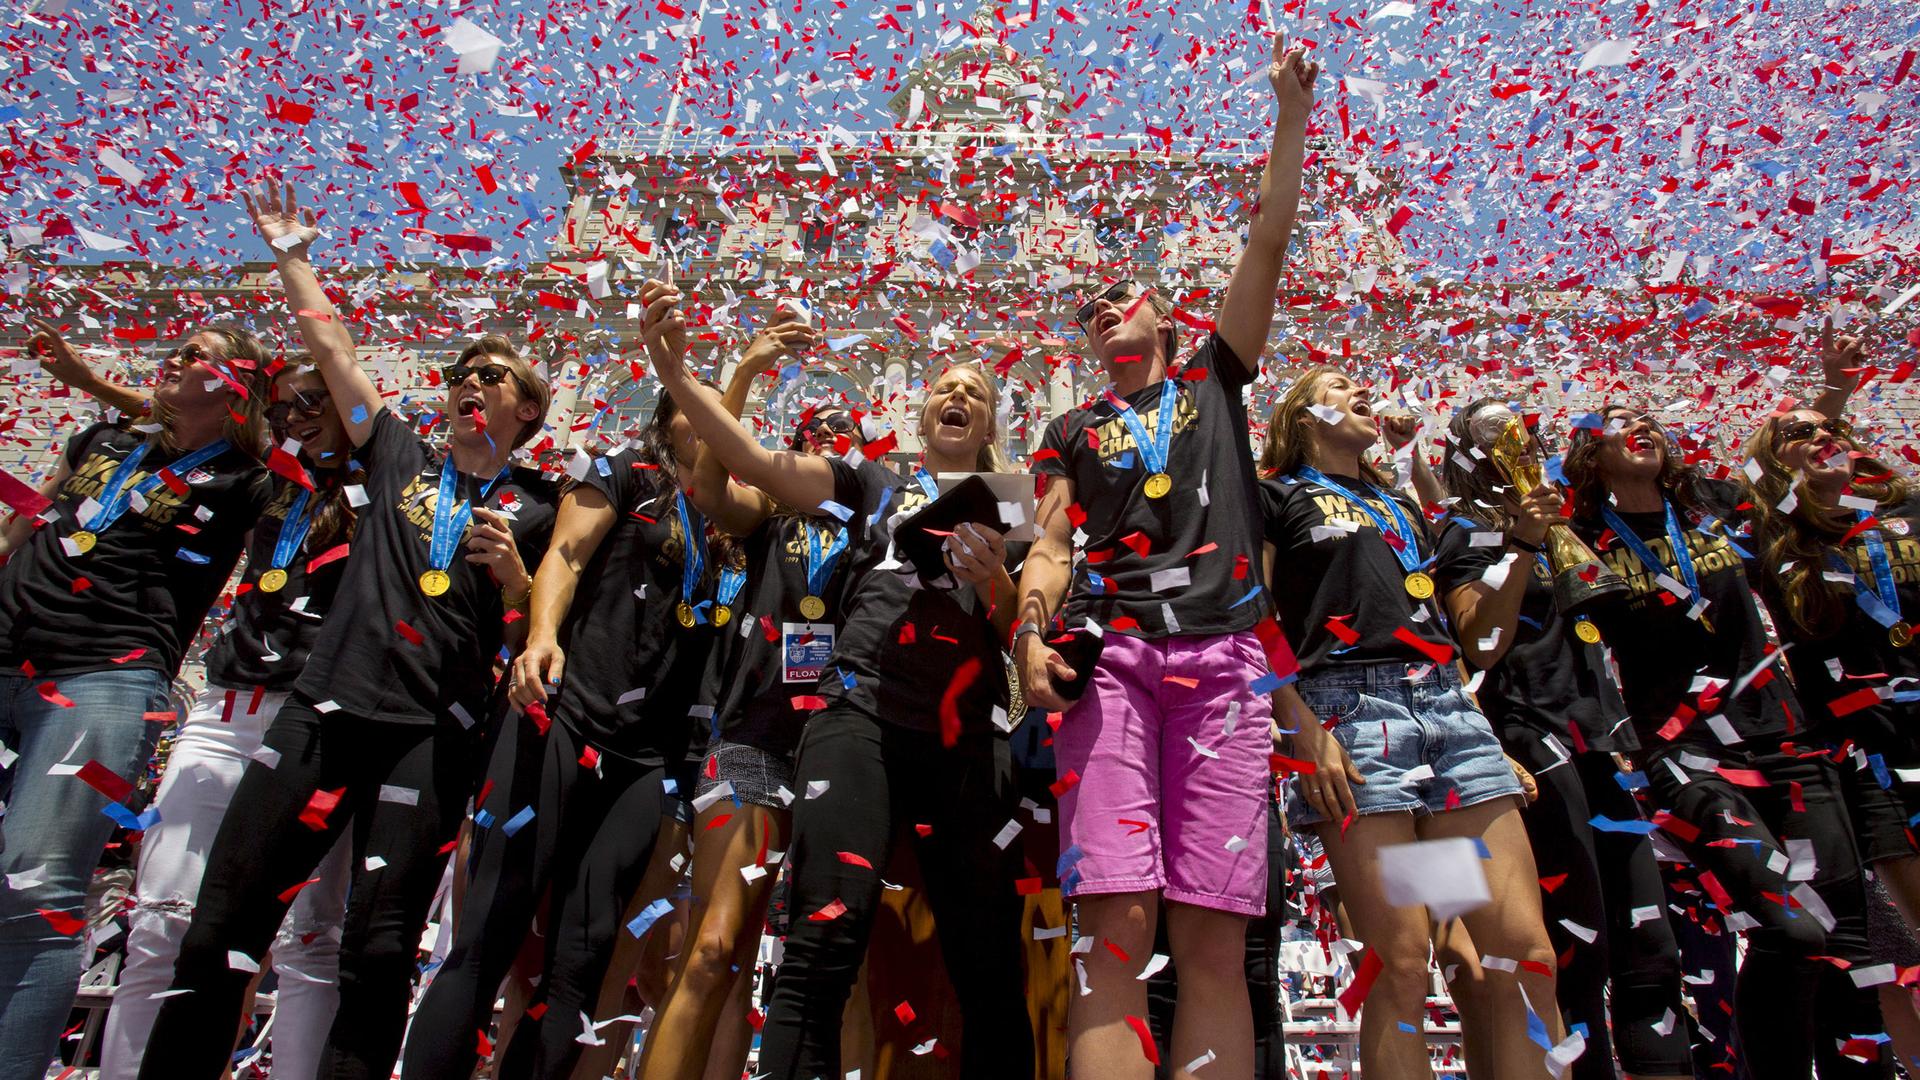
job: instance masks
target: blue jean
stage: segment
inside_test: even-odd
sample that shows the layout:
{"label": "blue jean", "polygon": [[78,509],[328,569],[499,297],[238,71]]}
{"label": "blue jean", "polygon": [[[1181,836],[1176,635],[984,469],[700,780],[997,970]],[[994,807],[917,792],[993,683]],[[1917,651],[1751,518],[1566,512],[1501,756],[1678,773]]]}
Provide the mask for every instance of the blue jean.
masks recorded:
{"label": "blue jean", "polygon": [[[83,918],[87,889],[116,823],[103,812],[107,798],[71,772],[93,760],[132,783],[145,770],[163,724],[147,720],[145,714],[170,712],[169,677],[162,671],[119,669],[58,677],[0,676],[0,742],[19,756],[0,777],[6,812],[0,823],[0,872],[39,882],[20,889],[0,885],[0,1080],[42,1080],[57,1050],[85,964],[84,933],[62,934],[41,910]],[[72,705],[49,700],[40,687],[48,684]]]}

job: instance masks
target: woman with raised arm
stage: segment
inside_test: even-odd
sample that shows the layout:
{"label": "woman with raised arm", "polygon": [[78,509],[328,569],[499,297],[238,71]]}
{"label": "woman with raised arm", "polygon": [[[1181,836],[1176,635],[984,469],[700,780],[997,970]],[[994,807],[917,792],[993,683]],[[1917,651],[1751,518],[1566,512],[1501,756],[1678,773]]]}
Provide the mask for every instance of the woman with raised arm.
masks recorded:
{"label": "woman with raised arm", "polygon": [[[153,809],[159,816],[140,841],[130,933],[102,1044],[101,1076],[133,1080],[192,912],[213,839],[244,769],[307,661],[340,579],[355,517],[345,489],[365,478],[349,467],[344,429],[309,358],[275,359],[264,371],[272,378],[266,413],[275,491],[249,540],[247,568],[205,664],[207,681],[175,736]],[[272,1047],[275,1074],[293,1080],[315,1077],[337,995],[338,947],[348,881],[347,845],[336,844],[314,884],[301,891],[275,941],[271,956],[278,981]],[[48,370],[65,383],[129,413],[144,414],[151,399],[147,393],[102,379],[49,330],[35,340],[49,350]]]}
{"label": "woman with raised arm", "polygon": [[1022,906],[1014,885],[1020,862],[1008,839],[1019,825],[1007,725],[1008,692],[1003,649],[1015,606],[1004,536],[985,525],[961,524],[941,547],[946,574],[923,582],[896,556],[892,540],[897,523],[939,494],[934,473],[1005,472],[996,419],[998,389],[978,366],[952,367],[934,380],[921,413],[923,463],[904,479],[877,463],[762,448],[730,415],[718,395],[695,382],[685,368],[687,333],[678,290],[651,280],[642,289],[647,344],[658,375],[720,464],[741,481],[794,510],[845,525],[850,535],[839,634],[809,706],[814,707],[797,755],[789,905],[794,917],[763,1037],[759,1070],[771,1078],[839,1076],[841,1017],[861,962],[895,837],[905,834],[916,848],[965,1025],[960,1075],[999,1078],[1031,1075],[1033,1055],[1018,930]]}
{"label": "woman with raised arm", "polygon": [[552,545],[535,578],[527,646],[514,663],[511,694],[516,709],[496,746],[479,803],[465,914],[456,926],[456,941],[420,1005],[409,1037],[404,1072],[409,1077],[465,1080],[485,1050],[498,988],[550,887],[544,961],[531,1007],[499,1057],[498,1077],[567,1078],[582,1048],[583,1023],[611,1019],[591,1016],[631,900],[663,831],[694,784],[686,759],[695,728],[690,713],[719,615],[709,587],[713,577],[705,517],[684,490],[700,447],[673,394],[663,392],[639,437],[591,460],[561,502]]}
{"label": "woman with raised arm", "polygon": [[1659,812],[1654,820],[1682,847],[1729,927],[1744,930],[1747,948],[1735,989],[1735,1016],[1742,1056],[1757,1078],[1806,1078],[1817,1067],[1821,1078],[1891,1075],[1885,1048],[1862,1062],[1854,1039],[1883,1031],[1876,995],[1826,958],[1868,964],[1860,859],[1833,762],[1803,746],[1809,721],[1790,683],[1743,565],[1743,546],[1727,525],[1745,500],[1736,484],[1705,479],[1684,461],[1655,417],[1623,405],[1610,405],[1575,426],[1563,470],[1574,496],[1574,530],[1631,589],[1630,599],[1595,616],[1616,661],[1624,698],[1642,748],[1636,756]]}
{"label": "woman with raised arm", "polygon": [[[15,513],[0,533],[0,660],[0,745],[7,747],[5,827],[0,862],[10,887],[0,889],[0,1075],[0,1080],[40,1080],[57,1051],[83,968],[83,920],[87,888],[116,822],[138,829],[124,803],[175,710],[168,690],[187,649],[231,573],[272,492],[261,460],[268,353],[250,332],[219,324],[202,327],[163,359],[148,411],[117,423],[95,423],[73,435],[39,492],[50,504],[38,515]],[[52,366],[77,360],[49,327],[35,337]],[[141,394],[103,395],[125,413],[141,409]]]}
{"label": "woman with raised arm", "polygon": [[1422,1028],[1428,977],[1429,912],[1422,905],[1393,904],[1381,883],[1381,848],[1456,837],[1479,840],[1489,901],[1460,915],[1479,953],[1505,961],[1483,965],[1485,983],[1474,996],[1491,1012],[1477,1022],[1489,1034],[1492,1076],[1545,1077],[1546,1053],[1528,1034],[1536,1023],[1558,1044],[1562,1028],[1555,1003],[1555,956],[1543,923],[1535,864],[1521,820],[1522,786],[1487,722],[1464,691],[1454,662],[1460,650],[1436,597],[1433,548],[1420,512],[1365,456],[1381,436],[1368,390],[1334,367],[1300,372],[1274,409],[1262,458],[1261,492],[1267,541],[1274,546],[1273,589],[1288,638],[1297,644],[1302,670],[1299,693],[1309,711],[1290,734],[1292,756],[1315,766],[1298,777],[1287,820],[1314,829],[1328,856],[1346,910],[1377,971],[1361,1017],[1360,1056],[1367,1073],[1406,1079],[1431,1075]]}
{"label": "woman with raised arm", "polygon": [[1601,633],[1590,617],[1564,614],[1556,602],[1555,569],[1548,557],[1549,528],[1559,523],[1563,497],[1550,481],[1524,491],[1499,460],[1508,447],[1524,448],[1524,472],[1538,475],[1547,462],[1546,450],[1511,407],[1483,398],[1456,411],[1449,425],[1444,485],[1456,500],[1435,541],[1435,577],[1466,661],[1484,674],[1476,695],[1506,752],[1534,775],[1540,795],[1522,815],[1541,879],[1559,882],[1543,896],[1546,924],[1561,963],[1557,981],[1560,1007],[1568,1026],[1585,1025],[1586,1049],[1570,1070],[1575,1080],[1614,1080],[1616,1059],[1633,1080],[1691,1077],[1689,1015],[1683,1002],[1679,946],[1665,913],[1664,887],[1650,838],[1637,827],[1642,813],[1615,760],[1640,746],[1611,670]]}
{"label": "woman with raised arm", "polygon": [[230,1043],[209,1033],[234,1030],[247,984],[289,907],[336,841],[352,826],[353,876],[340,951],[339,1004],[321,1059],[322,1076],[386,1077],[399,1053],[420,934],[470,794],[475,720],[485,715],[495,654],[521,635],[531,582],[519,552],[541,547],[552,522],[552,484],[533,470],[513,468],[513,451],[540,432],[550,397],[545,384],[504,338],[486,337],[467,347],[446,370],[446,446],[438,448],[389,410],[358,362],[354,344],[307,259],[319,232],[313,214],[297,210],[291,186],[247,193],[254,224],[275,255],[287,301],[346,433],[352,459],[366,474],[350,555],[328,615],[293,688],[243,776],[210,854],[194,916],[181,947],[170,997],[162,1004],[139,1074],[149,1080],[217,1077],[228,1067]]}
{"label": "woman with raised arm", "polygon": [[[693,829],[692,904],[685,942],[678,952],[670,988],[647,1040],[638,1076],[652,1080],[698,1080],[702,1075],[739,1074],[751,1038],[744,1012],[733,1012],[735,987],[749,982],[778,868],[768,854],[787,850],[795,788],[794,755],[811,710],[805,706],[833,650],[840,624],[840,597],[850,560],[848,528],[830,517],[812,517],[778,506],[758,490],[732,482],[716,454],[707,453],[694,473],[693,489],[717,503],[713,519],[722,529],[741,536],[742,566],[722,570],[716,591],[716,621],[724,623],[710,662],[714,738],[695,793],[702,809]],[[722,398],[726,410],[737,417],[743,411],[754,380],[818,339],[808,322],[783,312],[751,340]],[[862,446],[854,416],[843,408],[819,407],[806,410],[787,444],[790,451],[821,456],[856,455]]]}
{"label": "woman with raised arm", "polygon": [[1888,888],[1910,926],[1920,926],[1920,863],[1909,824],[1920,811],[1920,785],[1909,779],[1920,766],[1920,732],[1912,723],[1920,713],[1920,650],[1911,627],[1920,614],[1920,489],[1862,441],[1847,421],[1808,408],[1771,415],[1746,444],[1746,454],[1759,470],[1746,486],[1755,517],[1756,578],[1793,665],[1799,695],[1808,707],[1811,726],[1837,747],[1862,751],[1839,763],[1861,855]]}

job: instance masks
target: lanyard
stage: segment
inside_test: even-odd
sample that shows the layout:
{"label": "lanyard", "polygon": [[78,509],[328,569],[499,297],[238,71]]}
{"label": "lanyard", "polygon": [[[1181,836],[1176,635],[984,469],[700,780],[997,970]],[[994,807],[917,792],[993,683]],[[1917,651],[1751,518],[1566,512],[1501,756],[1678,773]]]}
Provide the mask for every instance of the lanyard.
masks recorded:
{"label": "lanyard", "polygon": [[105,491],[101,509],[82,525],[87,532],[96,533],[103,532],[122,516],[128,508],[133,494],[145,496],[165,483],[163,473],[181,476],[226,451],[230,445],[226,439],[219,439],[154,472],[127,490],[128,481],[152,448],[152,442],[144,442],[134,448],[115,470]]}
{"label": "lanyard", "polygon": [[914,477],[928,500],[931,501],[937,499],[940,493],[937,484],[932,476],[922,467],[917,466],[914,473]]}
{"label": "lanyard", "polygon": [[676,495],[676,508],[683,535],[684,562],[681,587],[683,608],[691,608],[694,594],[704,569],[706,552],[705,521],[696,511],[690,510],[687,498],[683,492]]}
{"label": "lanyard", "polygon": [[745,583],[747,576],[745,569],[727,568],[720,572],[718,584],[717,603],[720,607],[730,607]]}
{"label": "lanyard", "polygon": [[1367,501],[1331,479],[1314,467],[1307,466],[1298,471],[1298,476],[1332,491],[1365,513],[1381,532],[1406,572],[1410,574],[1420,571],[1423,564],[1411,524],[1406,518],[1396,500],[1369,484],[1367,488],[1386,505],[1393,519],[1392,525]]}
{"label": "lanyard", "polygon": [[844,528],[831,529],[834,537],[832,544],[823,552],[820,539],[825,529],[817,531],[812,525],[802,522],[807,538],[806,582],[808,595],[821,596],[840,555],[846,550],[849,542],[848,531]]}
{"label": "lanyard", "polygon": [[[1875,583],[1871,586],[1860,574],[1853,575],[1856,602],[1862,611],[1883,627],[1891,628],[1902,621],[1901,604],[1889,557],[1878,529],[1863,532],[1862,537],[1867,549]],[[1856,511],[1856,521],[1866,521],[1872,515],[1864,511]],[[1837,556],[1830,556],[1835,562],[1845,565]]]}
{"label": "lanyard", "polygon": [[1171,436],[1175,427],[1178,381],[1169,377],[1162,381],[1159,406],[1156,418],[1156,430],[1149,435],[1144,423],[1130,404],[1109,388],[1105,392],[1106,398],[1130,433],[1146,470],[1153,475],[1165,475]]}
{"label": "lanyard", "polygon": [[[1685,531],[1681,526],[1678,515],[1671,502],[1666,502],[1664,506],[1666,535],[1689,599],[1697,604],[1704,604],[1705,600],[1700,591],[1697,575],[1688,545]],[[1665,569],[1665,565],[1655,557],[1640,536],[1610,507],[1602,506],[1602,514],[1606,523],[1630,549],[1637,559],[1648,572],[1655,573]]]}
{"label": "lanyard", "polygon": [[[449,458],[442,463],[431,533],[429,557],[431,570],[445,572],[450,565],[459,541],[471,519],[472,503],[466,500],[456,500],[460,473]],[[511,471],[503,468],[495,478],[481,487],[478,499],[483,503],[495,485]]]}
{"label": "lanyard", "polygon": [[313,500],[311,491],[301,486],[298,491],[283,522],[275,547],[271,564],[272,569],[283,569],[289,565],[299,550],[310,530],[315,513],[309,511],[309,505]]}

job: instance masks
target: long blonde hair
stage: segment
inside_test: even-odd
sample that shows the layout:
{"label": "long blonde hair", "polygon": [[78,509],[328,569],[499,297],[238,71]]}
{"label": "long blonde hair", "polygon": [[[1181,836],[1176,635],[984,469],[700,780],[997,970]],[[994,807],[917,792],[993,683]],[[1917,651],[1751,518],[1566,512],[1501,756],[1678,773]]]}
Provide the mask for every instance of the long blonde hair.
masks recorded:
{"label": "long blonde hair", "polygon": [[[1004,473],[1013,471],[1011,463],[1002,445],[999,424],[1000,389],[997,383],[979,364],[970,362],[953,365],[941,373],[942,377],[953,372],[969,372],[980,380],[981,385],[986,389],[990,426],[986,443],[981,447],[976,457],[975,470],[979,472]],[[928,440],[935,420],[932,414],[934,396],[931,389],[939,384],[937,379],[929,385],[929,391],[921,410],[918,431],[923,443]]]}
{"label": "long blonde hair", "polygon": [[[1275,406],[1269,424],[1259,464],[1260,473],[1270,476],[1289,476],[1310,463],[1321,422],[1310,410],[1310,406],[1320,403],[1325,383],[1332,378],[1348,374],[1338,367],[1321,365],[1297,369],[1281,375],[1283,380],[1290,375],[1293,380]],[[1363,455],[1360,466],[1361,478],[1376,487],[1389,488],[1394,484],[1374,463]]]}

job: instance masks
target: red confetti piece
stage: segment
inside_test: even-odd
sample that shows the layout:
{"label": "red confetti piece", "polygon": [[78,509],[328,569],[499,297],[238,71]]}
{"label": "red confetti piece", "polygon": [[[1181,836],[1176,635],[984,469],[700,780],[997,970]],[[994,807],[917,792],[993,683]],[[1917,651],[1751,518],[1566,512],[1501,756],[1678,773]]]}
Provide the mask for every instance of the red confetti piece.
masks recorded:
{"label": "red confetti piece", "polygon": [[1142,1052],[1149,1063],[1158,1066],[1160,1059],[1156,1045],[1147,1022],[1139,1016],[1129,1015],[1125,1018],[1129,1027],[1133,1029],[1141,1045]]}
{"label": "red confetti piece", "polygon": [[316,832],[323,832],[327,827],[327,818],[338,805],[347,789],[343,788],[332,790],[315,790],[298,816],[301,823]]}
{"label": "red confetti piece", "polygon": [[807,917],[809,920],[819,922],[830,921],[844,915],[847,911],[847,906],[837,898]]}
{"label": "red confetti piece", "polygon": [[417,647],[423,644],[424,638],[422,634],[403,620],[395,622],[395,630],[411,644]]}
{"label": "red confetti piece", "polygon": [[55,932],[65,936],[75,936],[86,926],[85,918],[66,912],[48,909],[35,909],[46,920]]}
{"label": "red confetti piece", "polygon": [[869,869],[873,869],[871,862],[865,857],[853,852],[845,851],[840,851],[836,853],[838,860],[845,864]]}
{"label": "red confetti piece", "polygon": [[134,791],[134,785],[98,761],[89,759],[79,770],[77,774],[78,778],[100,793],[110,801],[118,803],[126,800]]}

